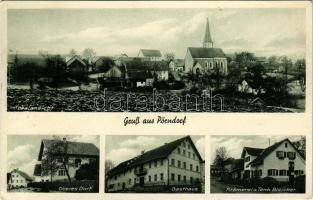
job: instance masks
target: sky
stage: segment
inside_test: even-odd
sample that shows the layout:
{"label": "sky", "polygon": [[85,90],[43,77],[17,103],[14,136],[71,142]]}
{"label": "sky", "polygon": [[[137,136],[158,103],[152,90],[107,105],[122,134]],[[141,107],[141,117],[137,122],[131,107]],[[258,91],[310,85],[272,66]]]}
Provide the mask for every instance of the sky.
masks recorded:
{"label": "sky", "polygon": [[[52,135],[9,135],[8,138],[7,170],[9,172],[17,168],[22,171],[27,173],[29,176],[33,176],[34,167],[37,162],[38,157],[41,143],[42,139],[52,139],[55,137]],[[92,143],[96,145],[99,149],[99,136],[95,135],[58,135],[59,138],[65,138],[69,141],[83,142]]]}
{"label": "sky", "polygon": [[219,147],[226,147],[228,154],[229,157],[238,158],[240,158],[242,153],[243,147],[266,148],[269,146],[269,141],[271,146],[273,144],[287,138],[292,142],[298,140],[302,137],[299,135],[288,136],[284,135],[240,135],[242,136],[236,135],[226,135],[224,136],[213,136],[211,137],[210,148],[210,156],[211,162],[209,163],[213,163],[216,153],[215,155],[215,150]]}
{"label": "sky", "polygon": [[[116,165],[122,162],[132,158],[141,154],[142,151],[148,151],[160,146],[178,139],[186,136],[181,135],[177,135],[173,136],[165,135],[135,135],[131,136],[123,135],[116,136],[110,135],[106,137],[106,143],[105,160],[111,160]],[[203,159],[205,159],[205,136],[197,136],[193,135],[191,137],[200,154]]]}
{"label": "sky", "polygon": [[168,8],[164,9],[151,8],[141,9],[108,9],[21,9],[8,11],[8,49],[12,52],[29,54],[38,53],[39,50],[51,53],[65,54],[74,48],[78,53],[87,48],[93,48],[98,55],[114,56],[125,52],[129,56],[137,56],[139,49],[159,49],[162,53],[173,52],[177,58],[184,58],[188,47],[201,47],[204,37],[206,19],[209,18],[212,39],[215,47],[222,48],[226,54],[243,51],[252,51],[258,56],[285,55],[295,58],[301,58],[305,56],[305,23],[305,10],[292,8],[250,9],[203,9],[199,8],[185,9]]}

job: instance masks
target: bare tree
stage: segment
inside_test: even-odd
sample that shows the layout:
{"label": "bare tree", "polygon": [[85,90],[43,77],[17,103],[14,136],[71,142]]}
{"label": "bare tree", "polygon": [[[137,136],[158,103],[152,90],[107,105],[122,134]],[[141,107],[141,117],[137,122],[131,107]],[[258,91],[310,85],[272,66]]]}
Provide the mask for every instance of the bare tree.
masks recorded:
{"label": "bare tree", "polygon": [[105,160],[105,174],[108,174],[106,173],[115,167],[115,166],[114,162],[111,160]]}
{"label": "bare tree", "polygon": [[91,48],[86,48],[82,53],[82,58],[88,61],[89,64],[91,64],[91,63],[95,57],[96,56],[96,52]]}
{"label": "bare tree", "polygon": [[169,62],[170,61],[175,59],[175,54],[171,52],[167,52],[166,54],[165,52],[164,58],[165,56],[165,60]]}
{"label": "bare tree", "polygon": [[216,153],[214,161],[214,165],[218,166],[219,167],[224,167],[224,162],[228,157],[228,152],[226,148],[227,147],[221,146],[223,147],[219,147],[216,149]]}
{"label": "bare tree", "polygon": [[77,53],[75,49],[71,49],[70,53],[69,54],[70,57],[72,57],[76,55],[77,55]]}

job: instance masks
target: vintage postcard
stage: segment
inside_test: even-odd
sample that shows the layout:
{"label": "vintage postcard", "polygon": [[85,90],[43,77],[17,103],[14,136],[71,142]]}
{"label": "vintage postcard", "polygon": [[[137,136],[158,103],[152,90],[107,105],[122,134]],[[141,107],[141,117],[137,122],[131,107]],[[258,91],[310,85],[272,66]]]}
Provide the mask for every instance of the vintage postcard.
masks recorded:
{"label": "vintage postcard", "polygon": [[289,8],[246,9],[238,8],[194,8],[174,9],[162,8],[48,9],[7,9],[7,61],[5,65],[7,69],[7,111],[66,112],[202,112],[305,112],[306,99],[307,33],[307,17],[306,8]]}

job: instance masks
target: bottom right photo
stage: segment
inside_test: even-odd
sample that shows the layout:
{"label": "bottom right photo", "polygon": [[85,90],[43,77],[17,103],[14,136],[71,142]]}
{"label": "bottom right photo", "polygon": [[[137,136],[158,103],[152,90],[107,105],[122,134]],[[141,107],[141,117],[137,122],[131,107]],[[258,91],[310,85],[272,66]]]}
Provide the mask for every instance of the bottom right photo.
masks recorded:
{"label": "bottom right photo", "polygon": [[217,136],[211,136],[210,169],[210,189],[211,193],[305,193],[306,171],[306,137],[302,135],[292,135],[288,136],[276,135],[221,135]]}

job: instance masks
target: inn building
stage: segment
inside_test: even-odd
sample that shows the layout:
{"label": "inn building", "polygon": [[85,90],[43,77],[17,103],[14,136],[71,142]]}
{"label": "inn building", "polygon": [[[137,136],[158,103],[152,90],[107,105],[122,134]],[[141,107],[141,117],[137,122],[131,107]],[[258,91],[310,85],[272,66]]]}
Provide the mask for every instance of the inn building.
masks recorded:
{"label": "inn building", "polygon": [[201,157],[190,136],[187,136],[161,146],[146,152],[143,151],[142,154],[121,163],[109,171],[106,175],[106,192],[115,192],[134,191],[137,189],[153,188],[157,190],[163,191],[173,186],[188,186],[192,187],[200,185],[204,180],[204,161]]}

